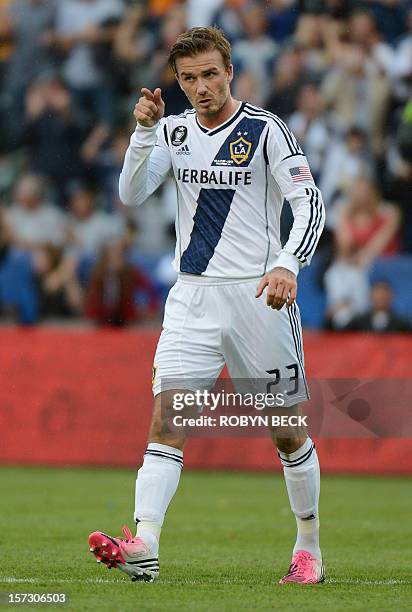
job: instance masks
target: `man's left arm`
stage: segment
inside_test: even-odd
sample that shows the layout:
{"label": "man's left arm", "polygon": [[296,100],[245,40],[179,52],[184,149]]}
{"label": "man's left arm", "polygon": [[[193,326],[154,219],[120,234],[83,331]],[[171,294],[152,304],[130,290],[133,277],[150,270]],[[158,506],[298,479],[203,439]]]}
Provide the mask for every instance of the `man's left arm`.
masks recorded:
{"label": "man's left arm", "polygon": [[310,263],[323,229],[325,221],[325,210],[321,194],[312,177],[307,160],[293,135],[282,121],[278,124],[270,125],[265,139],[264,152],[270,171],[278,186],[284,198],[290,203],[294,218],[293,224],[287,242],[278,254],[278,260],[275,268],[264,276],[258,286],[256,297],[260,297],[267,286],[267,305],[279,311],[285,303],[290,307],[296,299],[297,285],[297,276],[300,269]]}

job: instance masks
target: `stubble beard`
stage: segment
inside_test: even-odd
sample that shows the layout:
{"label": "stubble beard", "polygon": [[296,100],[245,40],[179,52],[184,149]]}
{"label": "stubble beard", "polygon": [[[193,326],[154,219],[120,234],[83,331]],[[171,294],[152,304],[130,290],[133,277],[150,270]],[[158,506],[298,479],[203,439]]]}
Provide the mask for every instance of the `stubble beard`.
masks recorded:
{"label": "stubble beard", "polygon": [[224,107],[228,102],[230,97],[230,91],[228,91],[225,96],[219,96],[219,100],[213,101],[211,105],[207,108],[203,108],[202,106],[195,107],[197,114],[200,118],[203,117],[210,119],[216,116],[221,112]]}

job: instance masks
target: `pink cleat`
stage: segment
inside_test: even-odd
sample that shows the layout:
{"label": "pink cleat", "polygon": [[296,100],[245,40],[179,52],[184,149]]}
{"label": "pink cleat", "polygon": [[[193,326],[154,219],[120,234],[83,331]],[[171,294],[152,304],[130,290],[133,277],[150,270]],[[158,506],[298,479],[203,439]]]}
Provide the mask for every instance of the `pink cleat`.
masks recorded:
{"label": "pink cleat", "polygon": [[279,584],[299,583],[304,584],[314,584],[323,582],[325,578],[325,573],[323,563],[306,550],[299,550],[293,555],[292,562],[286,575],[279,580]]}
{"label": "pink cleat", "polygon": [[116,568],[126,573],[131,577],[132,581],[142,580],[152,582],[159,576],[158,546],[156,539],[153,535],[152,547],[138,537],[133,537],[129,528],[125,525],[122,529],[126,539],[112,537],[102,532],[97,531],[90,534],[89,539],[89,550],[93,553],[96,558],[97,562],[102,563],[109,569]]}

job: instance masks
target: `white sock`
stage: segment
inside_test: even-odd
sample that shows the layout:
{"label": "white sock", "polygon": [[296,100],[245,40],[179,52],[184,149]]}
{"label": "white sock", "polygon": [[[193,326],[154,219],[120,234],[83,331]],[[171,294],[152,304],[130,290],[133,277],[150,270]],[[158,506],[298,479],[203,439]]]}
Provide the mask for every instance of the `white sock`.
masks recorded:
{"label": "white sock", "polygon": [[310,438],[307,438],[304,444],[296,451],[290,454],[279,452],[279,456],[284,469],[284,475],[292,512],[295,514],[297,525],[297,539],[293,551],[306,550],[318,559],[322,559],[319,544],[319,506],[320,484],[320,468],[315,446]]}
{"label": "white sock", "polygon": [[183,452],[176,448],[161,444],[149,443],[145,453],[142,467],[138,471],[136,485],[134,518],[137,523],[137,536],[142,537],[147,544],[157,547],[166,511],[177,489],[183,464]]}

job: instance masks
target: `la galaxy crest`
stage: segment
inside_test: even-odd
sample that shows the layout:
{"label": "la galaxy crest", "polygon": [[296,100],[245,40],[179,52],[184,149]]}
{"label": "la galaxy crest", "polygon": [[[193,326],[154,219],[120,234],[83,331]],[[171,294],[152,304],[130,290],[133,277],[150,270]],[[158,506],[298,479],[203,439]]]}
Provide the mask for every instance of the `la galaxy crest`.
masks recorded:
{"label": "la galaxy crest", "polygon": [[252,142],[245,139],[242,134],[238,139],[233,142],[229,143],[230,158],[238,165],[243,163],[248,160],[252,147]]}
{"label": "la galaxy crest", "polygon": [[266,124],[262,120],[251,118],[244,118],[235,128],[221,146],[212,163],[213,166],[240,167],[248,167],[252,160],[259,142],[260,136]]}

